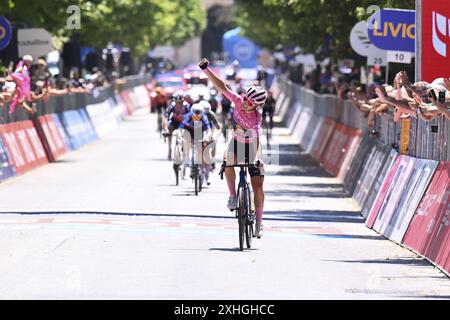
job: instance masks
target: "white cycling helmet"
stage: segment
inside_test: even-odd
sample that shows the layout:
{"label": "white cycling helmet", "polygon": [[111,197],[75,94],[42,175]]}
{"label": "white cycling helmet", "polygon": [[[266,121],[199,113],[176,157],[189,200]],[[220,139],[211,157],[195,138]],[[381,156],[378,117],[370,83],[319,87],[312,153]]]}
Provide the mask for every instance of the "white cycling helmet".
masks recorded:
{"label": "white cycling helmet", "polygon": [[253,105],[261,105],[265,103],[268,95],[266,90],[263,88],[259,86],[251,86],[251,87],[247,89],[245,95],[246,99],[250,101]]}
{"label": "white cycling helmet", "polygon": [[211,107],[210,103],[208,101],[202,100],[203,101],[199,102],[199,105],[203,108],[204,112],[210,112],[212,108]]}
{"label": "white cycling helmet", "polygon": [[203,112],[203,107],[198,103],[196,103],[192,105],[191,110],[192,114],[197,115],[201,115]]}

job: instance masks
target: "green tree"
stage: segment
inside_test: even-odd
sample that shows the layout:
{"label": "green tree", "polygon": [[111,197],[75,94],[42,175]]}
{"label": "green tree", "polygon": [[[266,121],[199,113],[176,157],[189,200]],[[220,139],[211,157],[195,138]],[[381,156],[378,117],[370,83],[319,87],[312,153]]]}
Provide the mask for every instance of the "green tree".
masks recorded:
{"label": "green tree", "polygon": [[[322,57],[327,53],[322,49],[327,38],[331,52],[331,56],[335,58],[344,57],[352,53],[349,42],[349,35],[353,26],[359,21],[368,18],[367,8],[374,4],[374,0],[256,0],[252,1],[236,0],[237,8],[237,23],[242,27],[244,34],[254,39],[257,43],[270,49],[275,49],[278,45],[287,46],[293,46],[298,45],[306,52],[315,54]],[[376,4],[382,8],[395,8],[414,9],[416,0],[379,0]]]}
{"label": "green tree", "polygon": [[[206,13],[201,9],[201,0],[64,0],[41,0],[37,1],[23,0],[0,0],[0,11],[11,21],[31,27],[43,27],[53,34],[67,40],[75,32],[79,33],[82,44],[102,48],[110,41],[129,47],[138,54],[143,54],[151,48],[161,44],[171,44],[179,46],[189,39],[200,34],[206,24]],[[78,5],[81,10],[81,30],[70,30],[66,28],[66,22],[69,16],[66,9],[71,5]]]}

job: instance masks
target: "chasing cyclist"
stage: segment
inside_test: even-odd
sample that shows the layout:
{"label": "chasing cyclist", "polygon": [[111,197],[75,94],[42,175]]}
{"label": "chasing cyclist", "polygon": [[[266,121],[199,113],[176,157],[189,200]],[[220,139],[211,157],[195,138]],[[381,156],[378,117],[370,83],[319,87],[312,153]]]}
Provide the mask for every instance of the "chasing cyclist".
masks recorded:
{"label": "chasing cyclist", "polygon": [[[203,107],[199,104],[195,103],[191,108],[190,112],[184,116],[184,118],[179,127],[181,129],[185,129],[189,134],[191,142],[186,145],[191,147],[193,153],[195,151],[194,143],[201,143],[201,157],[197,158],[201,160],[200,166],[203,173],[205,173],[206,167],[205,163],[205,159],[203,159],[204,143],[206,141],[210,141],[212,137],[211,126],[209,121],[207,117],[204,113]],[[185,155],[189,155],[190,150],[185,150]],[[188,138],[185,134],[185,139],[189,139]],[[205,176],[206,180],[207,180],[208,176]]]}
{"label": "chasing cyclist", "polygon": [[[215,164],[214,162],[216,154],[216,146],[213,137],[216,136],[216,130],[220,132],[221,126],[215,114],[212,109],[212,107],[208,101],[202,101],[198,104],[203,107],[203,111],[207,118],[210,123],[212,129],[212,133],[210,141],[205,142],[205,147],[207,147],[207,152],[206,156],[207,158],[206,160],[207,164],[211,164],[212,170],[213,172],[215,169]],[[208,148],[209,144],[211,146]]]}
{"label": "chasing cyclist", "polygon": [[172,102],[166,113],[166,118],[164,122],[164,130],[168,137],[168,148],[169,146],[168,153],[168,160],[171,161],[172,159],[172,135],[174,130],[178,129],[184,118],[186,114],[188,114],[190,109],[190,105],[184,101],[184,91],[179,91],[174,94]]}
{"label": "chasing cyclist", "polygon": [[[207,59],[202,59],[198,65],[207,75],[210,80],[217,90],[234,103],[235,107],[233,118],[233,137],[227,149],[224,159],[226,161],[237,163],[246,161],[250,164],[249,171],[254,192],[256,212],[256,230],[255,234],[257,238],[261,238],[263,229],[262,221],[264,204],[264,193],[263,189],[264,177],[264,167],[260,157],[262,148],[260,144],[262,117],[259,110],[264,104],[267,98],[267,93],[264,88],[252,86],[244,91],[244,98],[228,89],[225,82],[221,79],[212,71],[208,68],[209,62]],[[227,207],[231,210],[236,210],[238,200],[236,192],[236,176],[234,168],[225,168],[225,174],[230,194],[230,196]],[[260,166],[254,165],[258,159],[260,162]]]}

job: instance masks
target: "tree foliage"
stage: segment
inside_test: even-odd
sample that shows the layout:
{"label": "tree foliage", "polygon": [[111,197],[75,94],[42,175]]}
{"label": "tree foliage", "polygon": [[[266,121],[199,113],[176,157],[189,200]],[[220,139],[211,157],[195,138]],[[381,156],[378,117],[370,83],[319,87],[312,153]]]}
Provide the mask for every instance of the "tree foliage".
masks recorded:
{"label": "tree foliage", "polygon": [[259,44],[270,49],[274,49],[278,46],[299,46],[306,52],[313,53],[319,56],[331,56],[336,58],[348,56],[351,52],[349,37],[351,30],[357,22],[368,18],[367,8],[375,3],[381,8],[392,8],[415,9],[415,0],[293,0],[236,0],[236,17],[238,25],[243,29],[244,34],[253,39]]}
{"label": "tree foliage", "polygon": [[[80,34],[80,38],[83,44],[100,48],[104,47],[109,41],[130,47],[139,54],[143,54],[150,48],[163,44],[182,45],[186,40],[199,35],[206,25],[206,15],[202,9],[200,0],[59,0],[41,0],[37,1],[23,0],[0,0],[0,12],[11,21],[20,24],[24,24],[28,27],[41,27],[58,36],[67,38],[76,32]],[[66,22],[70,15],[66,9],[71,5],[78,5],[81,10],[81,30],[70,30],[66,28]]]}

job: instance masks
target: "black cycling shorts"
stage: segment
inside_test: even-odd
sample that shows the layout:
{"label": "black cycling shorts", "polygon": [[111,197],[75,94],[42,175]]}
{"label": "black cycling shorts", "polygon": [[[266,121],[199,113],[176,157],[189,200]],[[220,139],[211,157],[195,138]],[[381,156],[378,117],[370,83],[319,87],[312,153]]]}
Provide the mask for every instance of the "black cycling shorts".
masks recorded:
{"label": "black cycling shorts", "polygon": [[253,164],[255,163],[259,148],[259,138],[256,142],[248,143],[243,143],[236,140],[232,139],[227,149],[225,159],[227,165],[230,165],[244,163],[249,163],[248,171],[251,177],[264,176],[264,171],[261,166],[259,167]]}

